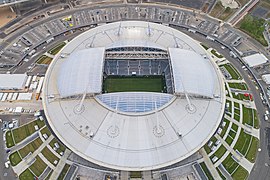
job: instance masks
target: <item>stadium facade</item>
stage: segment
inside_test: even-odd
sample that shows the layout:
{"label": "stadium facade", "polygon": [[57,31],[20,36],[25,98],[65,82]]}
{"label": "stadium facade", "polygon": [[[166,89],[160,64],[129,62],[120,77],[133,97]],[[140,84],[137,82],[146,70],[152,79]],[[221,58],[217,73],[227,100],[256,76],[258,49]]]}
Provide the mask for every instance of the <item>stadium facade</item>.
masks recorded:
{"label": "stadium facade", "polygon": [[[134,171],[152,170],[165,167],[181,161],[195,153],[207,142],[217,129],[223,117],[225,105],[225,92],[223,79],[216,64],[199,43],[183,33],[164,25],[139,21],[124,21],[99,26],[80,35],[67,44],[54,59],[47,72],[43,92],[43,106],[49,125],[60,140],[75,153],[87,160],[104,167],[121,170]],[[134,77],[145,76],[163,76],[166,85],[161,92],[131,91],[121,92],[108,92],[104,87],[104,80],[110,76]]]}

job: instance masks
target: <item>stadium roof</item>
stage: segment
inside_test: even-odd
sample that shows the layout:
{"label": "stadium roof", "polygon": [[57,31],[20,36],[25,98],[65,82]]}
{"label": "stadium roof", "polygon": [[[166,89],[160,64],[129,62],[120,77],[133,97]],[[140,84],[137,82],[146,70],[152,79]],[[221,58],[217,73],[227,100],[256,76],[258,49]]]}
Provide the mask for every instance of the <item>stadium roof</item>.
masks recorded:
{"label": "stadium roof", "polygon": [[[209,58],[205,50],[195,41],[186,35],[169,27],[153,23],[133,21],[127,21],[119,23],[110,23],[90,30],[76,37],[61,50],[60,54],[56,55],[47,72],[44,84],[43,95],[43,105],[46,116],[51,128],[62,142],[75,153],[88,160],[101,166],[117,169],[132,171],[150,170],[164,167],[178,162],[188,157],[200,149],[210,138],[214,133],[219,125],[223,116],[225,103],[225,92],[223,80],[216,64],[204,58]],[[203,98],[189,94],[190,107],[186,96],[155,93],[144,93],[132,92],[104,94],[95,96],[86,96],[85,100],[81,101],[79,97],[62,99],[58,97],[84,92],[86,88],[93,88],[78,83],[81,79],[77,77],[61,77],[63,72],[68,73],[63,67],[70,69],[78,60],[79,66],[74,68],[86,83],[89,77],[85,78],[91,67],[82,67],[84,61],[73,54],[85,49],[93,48],[92,54],[95,48],[108,48],[117,47],[126,40],[125,46],[133,46],[139,41],[139,46],[143,46],[156,48],[169,49],[173,64],[176,66],[173,73],[179,93],[183,91],[182,84],[192,93],[208,96],[213,98]],[[97,58],[97,75],[100,71],[101,60]],[[97,92],[101,89],[95,89],[90,92]],[[202,79],[208,77],[212,75],[212,79]],[[188,80],[192,81],[197,85],[192,85]],[[81,109],[76,108],[82,102]],[[181,83],[177,74],[180,73]],[[86,57],[86,61],[92,62]],[[75,87],[69,88],[77,85],[81,88]],[[172,49],[177,47],[181,50]],[[98,56],[103,58],[98,52]],[[72,56],[77,60],[72,60]],[[212,93],[217,96],[212,97]],[[85,68],[88,70],[80,70]]]}
{"label": "stadium roof", "polygon": [[213,97],[214,86],[215,84],[214,77],[215,73],[212,68],[212,64],[208,58],[205,59],[200,55],[193,51],[185,50],[177,48],[169,48],[169,51],[172,67],[174,81],[175,91],[176,94],[183,93],[187,93],[189,94],[205,96],[211,98]]}
{"label": "stadium roof", "polygon": [[102,89],[102,84],[103,68],[105,48],[88,48],[88,49],[77,51],[71,54],[63,64],[60,70],[58,81],[58,86],[59,92],[61,97],[65,97],[70,96],[87,93],[93,94],[97,93],[101,93]]}

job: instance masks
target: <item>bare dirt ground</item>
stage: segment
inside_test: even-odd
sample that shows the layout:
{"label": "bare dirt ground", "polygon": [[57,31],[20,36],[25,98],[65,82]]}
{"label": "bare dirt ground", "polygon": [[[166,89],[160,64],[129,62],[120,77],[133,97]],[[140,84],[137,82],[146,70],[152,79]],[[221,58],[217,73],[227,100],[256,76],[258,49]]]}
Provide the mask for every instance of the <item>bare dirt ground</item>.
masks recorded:
{"label": "bare dirt ground", "polygon": [[0,27],[4,26],[6,24],[15,18],[16,18],[16,14],[15,13],[11,11],[9,7],[3,7],[1,8],[0,9]]}

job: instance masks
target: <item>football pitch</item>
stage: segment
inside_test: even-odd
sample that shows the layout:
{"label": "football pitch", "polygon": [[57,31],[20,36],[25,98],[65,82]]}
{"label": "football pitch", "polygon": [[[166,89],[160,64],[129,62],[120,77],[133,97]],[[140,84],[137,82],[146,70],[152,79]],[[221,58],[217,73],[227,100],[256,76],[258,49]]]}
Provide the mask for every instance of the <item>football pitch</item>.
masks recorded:
{"label": "football pitch", "polygon": [[128,92],[132,91],[157,92],[163,92],[164,87],[165,83],[162,76],[139,77],[135,76],[121,77],[123,76],[110,76],[105,79],[104,84],[104,91],[105,93],[116,92]]}

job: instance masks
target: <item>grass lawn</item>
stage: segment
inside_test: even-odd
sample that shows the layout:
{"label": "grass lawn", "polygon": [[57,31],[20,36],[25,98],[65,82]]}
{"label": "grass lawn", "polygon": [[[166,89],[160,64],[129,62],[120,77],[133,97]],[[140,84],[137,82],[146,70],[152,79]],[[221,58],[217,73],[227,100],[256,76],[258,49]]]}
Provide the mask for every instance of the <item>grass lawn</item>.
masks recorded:
{"label": "grass lawn", "polygon": [[67,43],[63,42],[59,44],[54,47],[47,52],[53,55],[56,55],[66,44]]}
{"label": "grass lawn", "polygon": [[236,96],[235,93],[231,93],[233,94],[233,98],[240,100],[250,100],[249,96],[244,96],[244,94],[240,93],[239,92]]}
{"label": "grass lawn", "polygon": [[131,171],[130,174],[130,178],[142,178],[142,175],[140,171]]}
{"label": "grass lawn", "polygon": [[220,136],[223,138],[227,130],[230,123],[230,121],[224,118],[223,121],[227,123],[226,124],[223,128],[222,132],[221,132]]}
{"label": "grass lawn", "polygon": [[54,155],[46,146],[41,152],[48,161],[55,166],[56,166],[54,163],[54,162],[56,159],[59,163],[59,158]]}
{"label": "grass lawn", "polygon": [[49,174],[46,176],[45,180],[50,180],[50,177],[53,172],[53,170],[51,170]]}
{"label": "grass lawn", "polygon": [[246,33],[255,39],[259,42],[264,46],[266,46],[268,45],[266,40],[265,39],[263,35],[264,27],[265,20],[264,19],[260,19],[256,17],[250,15],[246,15],[242,21],[240,23],[240,30],[244,31]]}
{"label": "grass lawn", "polygon": [[210,180],[214,180],[214,179],[211,173],[204,162],[200,163],[200,165],[202,169],[208,178]]}
{"label": "grass lawn", "polygon": [[259,128],[257,115],[257,111],[253,109],[249,108],[246,108],[244,105],[243,108],[243,124],[247,124],[256,128]]}
{"label": "grass lawn", "polygon": [[247,151],[248,151],[248,150],[252,136],[248,134],[246,134],[243,130],[243,128],[240,133],[239,138],[238,138],[236,143],[233,149],[235,150],[237,149],[241,154],[245,156]]}
{"label": "grass lawn", "polygon": [[213,48],[211,51],[212,55],[213,54],[218,58],[222,58],[224,57],[215,50]]}
{"label": "grass lawn", "polygon": [[19,179],[22,180],[33,180],[35,177],[29,169],[27,169],[19,175]]}
{"label": "grass lawn", "polygon": [[231,145],[233,141],[233,140],[230,136],[226,136],[228,137],[224,140],[226,141],[228,145]]}
{"label": "grass lawn", "polygon": [[45,134],[49,135],[48,136],[48,138],[51,134],[51,133],[47,126],[42,129],[40,131],[42,135]]}
{"label": "grass lawn", "polygon": [[233,180],[243,180],[247,179],[248,175],[248,171],[241,166],[239,164],[239,167],[237,169],[232,175]]}
{"label": "grass lawn", "polygon": [[11,163],[12,166],[15,166],[21,162],[22,160],[20,156],[17,151],[13,153],[9,156],[9,159]]}
{"label": "grass lawn", "polygon": [[140,77],[135,76],[133,77],[130,76],[126,77],[121,77],[117,76],[117,77],[110,76],[106,78],[104,84],[104,91],[109,93],[110,92],[119,92],[134,91],[159,92],[163,92],[165,83],[162,76],[158,76]]}
{"label": "grass lawn", "polygon": [[234,107],[239,109],[240,108],[240,104],[236,102],[234,102]]}
{"label": "grass lawn", "polygon": [[15,129],[11,132],[13,132],[14,139],[16,144],[17,143],[18,143],[25,139],[25,138],[29,136],[35,132],[36,132],[35,128],[33,127],[36,125],[40,126],[38,127],[40,128],[44,126],[45,125],[44,121],[36,120],[24,125],[20,127]]}
{"label": "grass lawn", "polygon": [[238,115],[240,115],[240,110],[238,109],[234,109],[234,113]]}
{"label": "grass lawn", "polygon": [[248,88],[246,84],[244,83],[228,83],[230,88],[238,89],[243,90],[248,90]]}
{"label": "grass lawn", "polygon": [[232,8],[227,7],[224,12],[223,11],[219,17],[219,19],[223,20],[224,21],[228,19],[232,14],[236,12],[236,10],[234,9],[230,9]]}
{"label": "grass lawn", "polygon": [[215,156],[219,159],[224,155],[227,150],[222,144],[219,148],[210,158],[211,159]]}
{"label": "grass lawn", "polygon": [[43,55],[35,62],[38,64],[45,64],[49,65],[51,62],[52,60],[53,59],[45,55]]}
{"label": "grass lawn", "polygon": [[237,125],[233,123],[231,127],[231,129],[233,129],[236,133],[238,129],[238,126]]}
{"label": "grass lawn", "polygon": [[39,146],[43,143],[41,139],[39,137],[37,138],[33,141],[28,144],[21,149],[20,148],[19,152],[22,158],[26,157],[31,151],[32,153],[39,148]]}
{"label": "grass lawn", "polygon": [[246,157],[250,162],[254,163],[256,158],[257,152],[259,145],[259,140],[257,138],[253,137],[252,138],[251,142],[252,141],[249,149],[246,155]]}
{"label": "grass lawn", "polygon": [[217,17],[220,13],[221,12],[224,10],[224,7],[223,7],[221,2],[219,1],[218,1],[213,8],[210,13],[210,16],[215,17]]}
{"label": "grass lawn", "polygon": [[234,119],[239,122],[240,120],[240,116],[238,114],[234,114]]}
{"label": "grass lawn", "polygon": [[211,150],[207,144],[206,145],[205,143],[204,148],[207,154],[208,154],[212,151]]}
{"label": "grass lawn", "polygon": [[233,140],[235,138],[236,134],[237,133],[232,130],[230,130],[229,133],[230,136]]}
{"label": "grass lawn", "polygon": [[53,138],[49,144],[53,149],[55,143],[57,142],[59,145],[59,147],[56,152],[59,154],[61,153],[59,152],[64,152],[66,148],[64,145],[55,138],[54,139]]}
{"label": "grass lawn", "polygon": [[238,166],[238,164],[232,157],[231,158],[232,154],[229,154],[226,158],[222,163],[222,164],[228,172],[229,173],[231,174]]}
{"label": "grass lawn", "polygon": [[66,164],[65,165],[60,174],[59,175],[57,180],[63,180],[70,167],[70,165]]}
{"label": "grass lawn", "polygon": [[34,174],[38,177],[41,175],[47,166],[42,160],[39,156],[36,156],[36,159],[34,163],[29,167]]}
{"label": "grass lawn", "polygon": [[13,140],[13,136],[10,130],[6,132],[6,137],[5,135],[6,141],[6,147],[9,148],[14,146],[15,144]]}
{"label": "grass lawn", "polygon": [[232,77],[232,79],[239,80],[237,79],[242,79],[242,78],[238,71],[230,64],[226,64],[224,65],[223,65],[227,70]]}

